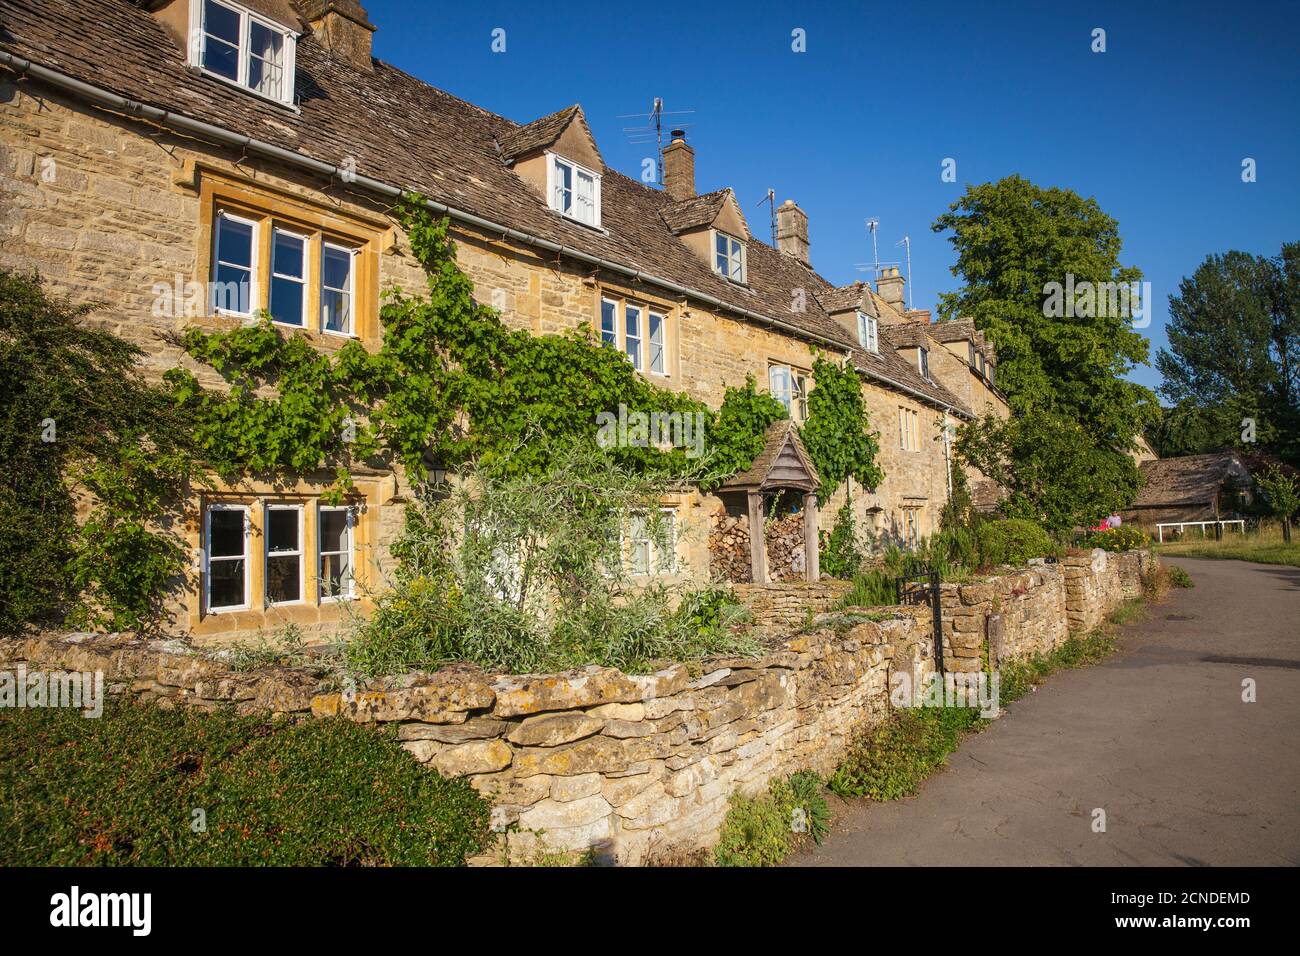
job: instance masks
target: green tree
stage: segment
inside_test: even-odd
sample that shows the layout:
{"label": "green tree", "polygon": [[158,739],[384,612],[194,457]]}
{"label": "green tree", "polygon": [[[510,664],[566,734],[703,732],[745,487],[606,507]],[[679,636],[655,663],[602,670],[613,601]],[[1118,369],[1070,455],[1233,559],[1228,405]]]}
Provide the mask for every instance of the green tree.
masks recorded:
{"label": "green tree", "polygon": [[[1152,391],[1125,378],[1135,365],[1147,362],[1147,340],[1133,329],[1131,310],[1122,298],[1114,309],[1104,294],[1097,295],[1090,307],[1053,310],[1061,287],[1089,288],[1099,293],[1112,286],[1139,282],[1141,270],[1120,264],[1121,241],[1117,224],[1095,201],[1061,188],[1044,189],[1016,175],[973,187],[933,224],[935,232],[948,231],[958,259],[952,273],[965,281],[961,290],[940,296],[940,313],[946,317],[970,316],[999,351],[998,384],[1007,393],[1014,423],[983,422],[960,446],[974,465],[1000,463],[1004,466],[987,473],[1014,491],[1008,507],[1024,507],[1051,526],[1096,515],[1123,504],[1139,487],[1138,471],[1127,454],[1142,429],[1157,419],[1160,410]],[[1037,485],[1031,488],[1024,478],[1031,473]],[[1071,446],[1062,446],[1061,435],[1069,435]],[[1034,444],[1039,436],[1048,443],[1045,448]]]}
{"label": "green tree", "polygon": [[[165,392],[143,381],[135,364],[142,353],[136,346],[86,321],[96,309],[48,294],[39,277],[0,270],[0,459],[6,464],[0,474],[0,631],[12,631],[27,623],[57,625],[71,614],[77,624],[97,624],[118,629],[141,628],[158,620],[160,589],[183,568],[184,552],[177,537],[162,527],[177,516],[171,508],[192,471],[191,425]],[[81,524],[77,519],[79,502],[90,507]]]}
{"label": "green tree", "polygon": [[1289,475],[1277,466],[1273,465],[1255,477],[1267,500],[1271,512],[1282,524],[1284,539],[1288,544],[1291,540],[1291,520],[1300,509],[1300,483],[1294,475]]}
{"label": "green tree", "polygon": [[1170,296],[1169,348],[1160,350],[1155,363],[1165,380],[1160,392],[1173,404],[1158,435],[1162,445],[1184,454],[1230,447],[1265,447],[1291,462],[1300,461],[1300,242],[1285,244],[1278,256],[1270,258],[1237,251],[1210,256],[1180,283],[1178,294]]}

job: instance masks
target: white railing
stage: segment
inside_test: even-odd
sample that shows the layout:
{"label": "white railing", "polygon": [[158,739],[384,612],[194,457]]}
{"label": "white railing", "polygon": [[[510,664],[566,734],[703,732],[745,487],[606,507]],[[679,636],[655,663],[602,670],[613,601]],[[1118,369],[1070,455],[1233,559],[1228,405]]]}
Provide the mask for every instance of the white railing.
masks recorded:
{"label": "white railing", "polygon": [[1177,528],[1181,535],[1188,526],[1201,528],[1202,536],[1204,538],[1206,526],[1223,526],[1238,525],[1241,533],[1244,534],[1244,519],[1233,519],[1229,520],[1223,520],[1176,522],[1160,523],[1156,525],[1158,533],[1158,540],[1163,543],[1163,532],[1165,528]]}

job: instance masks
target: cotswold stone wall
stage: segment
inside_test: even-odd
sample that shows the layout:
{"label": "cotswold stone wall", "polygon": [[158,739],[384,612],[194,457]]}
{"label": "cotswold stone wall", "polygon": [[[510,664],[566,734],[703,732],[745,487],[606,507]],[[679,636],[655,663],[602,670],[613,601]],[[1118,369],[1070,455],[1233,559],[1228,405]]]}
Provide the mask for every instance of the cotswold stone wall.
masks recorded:
{"label": "cotswold stone wall", "polygon": [[829,611],[836,606],[852,587],[851,583],[835,580],[827,580],[819,582],[792,581],[787,583],[749,584],[736,585],[733,591],[750,609],[754,626],[762,633],[769,636],[790,634],[801,629],[808,623],[810,613],[814,615]]}
{"label": "cotswold stone wall", "polygon": [[[840,761],[855,729],[880,718],[888,710],[890,675],[899,667],[920,678],[934,669],[934,638],[929,607],[874,609],[872,619],[823,617],[807,633],[794,633],[757,659],[721,659],[634,676],[600,666],[549,675],[494,675],[463,665],[340,689],[322,672],[300,667],[237,672],[220,655],[205,655],[179,642],[141,640],[128,635],[61,635],[0,639],[0,669],[103,671],[110,692],[127,693],[164,704],[345,719],[392,726],[414,758],[447,775],[463,775],[494,802],[494,818],[512,852],[526,855],[538,850],[588,850],[620,864],[639,864],[679,850],[712,846],[733,794],[759,793],[773,777],[808,768],[828,772]],[[1140,575],[1151,563],[1150,555],[1092,553],[1083,559],[944,588],[944,656],[951,665],[974,671],[988,640],[995,659],[1047,650],[1065,638],[1067,609],[1076,595],[1088,603],[1081,620],[1099,619],[1140,588]],[[753,588],[749,596],[766,615],[786,614],[780,593],[800,594],[815,606],[832,604],[843,584]],[[801,627],[808,615],[801,612],[786,634]]]}

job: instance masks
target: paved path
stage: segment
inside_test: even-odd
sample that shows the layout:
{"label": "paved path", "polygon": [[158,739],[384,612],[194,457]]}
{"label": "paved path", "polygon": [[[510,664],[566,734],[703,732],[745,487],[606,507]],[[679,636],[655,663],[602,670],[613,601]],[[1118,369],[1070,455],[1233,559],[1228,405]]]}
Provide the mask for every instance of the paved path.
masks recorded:
{"label": "paved path", "polygon": [[[984,733],[970,738],[913,798],[891,803],[854,802],[840,806],[833,832],[822,847],[795,856],[791,865],[1300,865],[1300,568],[1215,560],[1176,559],[1196,582],[1122,631],[1120,653],[1102,665],[1057,674],[1020,701]],[[1257,703],[1242,703],[1242,680],[1256,680]],[[1106,810],[1106,833],[1092,833],[1093,808]]]}

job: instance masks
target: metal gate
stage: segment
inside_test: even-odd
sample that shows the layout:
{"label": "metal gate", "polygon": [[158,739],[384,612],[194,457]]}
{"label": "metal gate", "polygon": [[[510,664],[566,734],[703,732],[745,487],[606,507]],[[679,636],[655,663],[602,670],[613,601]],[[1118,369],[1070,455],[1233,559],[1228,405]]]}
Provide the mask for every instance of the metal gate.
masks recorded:
{"label": "metal gate", "polygon": [[938,570],[927,563],[910,562],[905,567],[903,575],[896,580],[896,593],[898,605],[920,605],[928,603],[932,610],[935,666],[940,676],[945,673],[943,649],[940,574]]}

